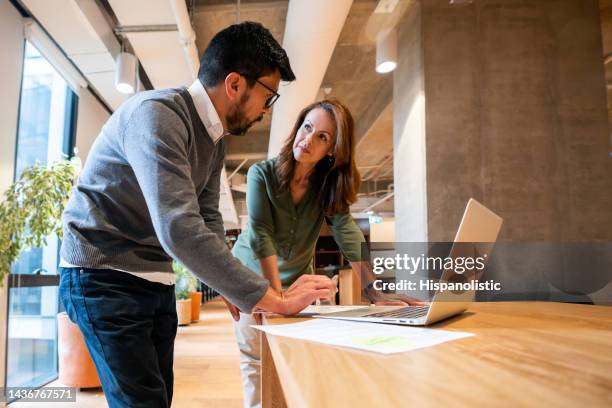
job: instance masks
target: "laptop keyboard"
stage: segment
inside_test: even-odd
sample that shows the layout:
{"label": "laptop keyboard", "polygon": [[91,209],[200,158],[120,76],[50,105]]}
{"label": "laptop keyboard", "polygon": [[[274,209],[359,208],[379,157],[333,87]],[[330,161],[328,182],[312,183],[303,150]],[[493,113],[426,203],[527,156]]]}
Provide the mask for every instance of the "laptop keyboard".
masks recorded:
{"label": "laptop keyboard", "polygon": [[429,306],[412,306],[399,309],[382,312],[377,313],[369,314],[365,317],[370,317],[405,318],[417,318],[425,316],[429,310]]}

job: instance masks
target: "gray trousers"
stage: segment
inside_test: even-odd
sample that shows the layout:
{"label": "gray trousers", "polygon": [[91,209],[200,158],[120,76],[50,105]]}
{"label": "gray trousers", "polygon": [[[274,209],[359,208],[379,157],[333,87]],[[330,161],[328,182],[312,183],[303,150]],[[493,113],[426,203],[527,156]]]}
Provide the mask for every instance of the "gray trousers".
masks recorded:
{"label": "gray trousers", "polygon": [[249,326],[257,324],[252,314],[248,314],[240,313],[240,318],[239,322],[233,321],[234,327],[234,331],[240,353],[240,367],[243,384],[244,404],[244,408],[261,408],[261,371],[260,332]]}

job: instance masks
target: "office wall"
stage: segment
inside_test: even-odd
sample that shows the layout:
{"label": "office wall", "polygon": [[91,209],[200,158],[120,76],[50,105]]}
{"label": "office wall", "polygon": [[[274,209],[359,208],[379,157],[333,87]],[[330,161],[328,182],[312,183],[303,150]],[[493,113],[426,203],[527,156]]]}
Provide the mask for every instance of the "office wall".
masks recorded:
{"label": "office wall", "polygon": [[0,65],[0,89],[2,89],[2,97],[0,101],[0,143],[1,147],[0,152],[0,192],[4,192],[13,179],[16,133],[17,129],[18,113],[24,43],[23,28],[21,16],[8,1],[1,1],[0,6],[0,48],[1,52]]}
{"label": "office wall", "polygon": [[[23,62],[24,41],[22,17],[8,1],[0,1],[0,87],[2,94],[0,101],[0,192],[1,195],[12,182],[14,175],[15,146],[17,133],[18,113]],[[79,90],[79,97],[76,142],[81,156],[84,160],[103,123],[107,120],[109,114],[89,90]],[[0,289],[0,385],[5,384],[6,374],[4,368],[6,364],[7,318],[7,284],[6,279]]]}
{"label": "office wall", "polygon": [[479,1],[467,6],[451,6],[447,0],[423,1],[423,42],[426,90],[427,146],[428,230],[431,240],[452,239],[465,203],[470,196],[479,199],[505,218],[501,239],[508,240],[612,240],[612,160],[609,156],[609,133],[598,0],[495,0]]}
{"label": "office wall", "polygon": [[[609,56],[612,51],[612,0],[599,0],[600,12],[600,17],[602,32],[603,55]],[[607,91],[608,109],[608,119],[612,128],[612,87],[608,87]],[[606,80],[608,83],[612,82],[612,67],[609,66],[610,62],[606,66]],[[612,153],[612,131],[610,137],[610,150]]]}
{"label": "office wall", "polygon": [[[11,183],[13,178],[16,134],[17,130],[18,110],[24,45],[23,28],[21,16],[8,1],[0,1],[0,88],[3,94],[0,103],[0,193],[4,192]],[[7,324],[7,284],[6,279],[0,289],[0,385],[4,385],[5,379],[6,354]]]}
{"label": "office wall", "polygon": [[[599,5],[597,0],[485,0],[463,5],[450,5],[448,0],[420,1],[420,32],[409,37],[401,35],[399,43],[400,56],[394,79],[395,125],[411,112],[415,93],[407,84],[422,80],[424,84],[424,154],[425,172],[414,169],[415,162],[396,166],[395,185],[410,187],[412,196],[422,194],[420,186],[426,185],[426,230],[429,241],[452,241],[468,198],[474,197],[505,218],[500,241],[553,243],[563,241],[612,242],[612,174]],[[528,299],[611,302],[612,296],[612,277],[598,276],[587,265],[588,256],[572,267],[558,264],[559,246],[498,246],[487,276],[503,282],[504,294],[489,294],[496,299]],[[396,200],[396,210],[406,216],[396,217],[398,233],[422,224],[422,214],[410,207],[410,194],[402,193]],[[417,64],[420,57],[414,52],[416,37],[422,52],[422,71],[404,69],[409,54]],[[409,148],[421,152],[421,142],[413,137],[422,132],[418,128],[406,131],[413,135]],[[395,150],[395,163],[413,159],[405,148]],[[611,264],[612,251],[599,248],[597,258]],[[396,125],[394,137],[403,139],[406,129]],[[587,251],[597,252],[594,245]]]}
{"label": "office wall", "polygon": [[105,122],[107,121],[110,115],[103,105],[99,102],[89,90],[87,89],[79,91],[78,115],[77,119],[76,140],[75,146],[78,150],[78,154],[84,165],[90,149]]}

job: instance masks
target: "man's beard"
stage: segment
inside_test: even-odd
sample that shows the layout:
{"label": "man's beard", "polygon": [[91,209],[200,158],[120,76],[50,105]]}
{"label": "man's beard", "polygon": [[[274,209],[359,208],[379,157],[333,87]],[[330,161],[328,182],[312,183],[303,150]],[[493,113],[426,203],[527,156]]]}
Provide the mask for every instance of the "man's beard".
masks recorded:
{"label": "man's beard", "polygon": [[253,124],[262,120],[264,115],[260,115],[257,119],[249,122],[243,109],[250,94],[245,93],[241,98],[238,104],[232,107],[232,108],[226,117],[226,121],[229,133],[233,135],[244,135]]}

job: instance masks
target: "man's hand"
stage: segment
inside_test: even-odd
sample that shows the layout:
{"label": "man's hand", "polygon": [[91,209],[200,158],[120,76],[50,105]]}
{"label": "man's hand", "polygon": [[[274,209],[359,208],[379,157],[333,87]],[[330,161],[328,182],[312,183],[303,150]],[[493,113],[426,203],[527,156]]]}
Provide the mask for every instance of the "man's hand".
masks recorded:
{"label": "man's hand", "polygon": [[221,297],[222,301],[223,300],[231,314],[233,319],[236,321],[240,321],[240,312],[238,308],[227,300],[222,296]]}
{"label": "man's hand", "polygon": [[290,288],[280,293],[269,287],[268,291],[256,306],[257,308],[286,315],[296,314],[317,299],[324,299],[331,298],[337,291],[336,285],[328,277],[320,275],[302,275],[292,284]]}
{"label": "man's hand", "polygon": [[288,297],[293,296],[301,290],[314,282],[316,284],[317,282],[324,283],[327,288],[330,281],[332,285],[332,289],[330,289],[329,296],[325,298],[318,298],[327,301],[332,304],[336,294],[338,292],[337,285],[337,280],[327,278],[326,276],[318,275],[301,275],[289,288],[283,291],[283,296]]}
{"label": "man's hand", "polygon": [[[236,321],[240,321],[240,312],[238,308],[222,296],[221,297],[222,301],[223,300],[231,314],[233,319]],[[255,320],[256,324],[261,325],[262,323],[262,315],[261,310],[255,308],[252,314]]]}

